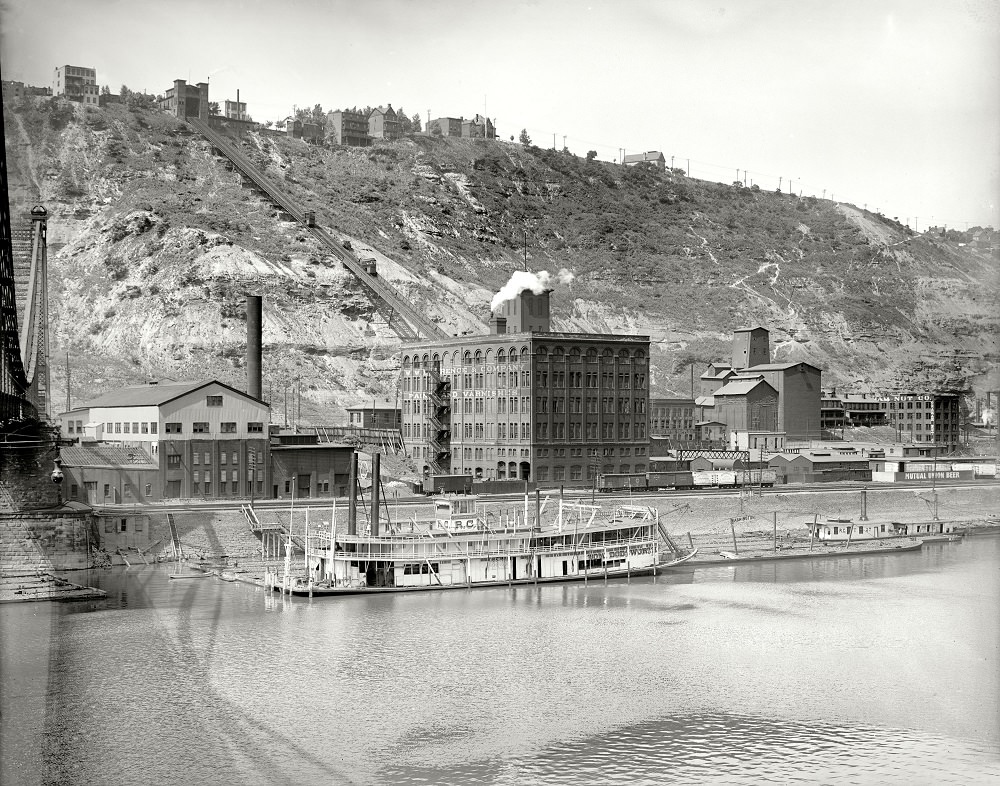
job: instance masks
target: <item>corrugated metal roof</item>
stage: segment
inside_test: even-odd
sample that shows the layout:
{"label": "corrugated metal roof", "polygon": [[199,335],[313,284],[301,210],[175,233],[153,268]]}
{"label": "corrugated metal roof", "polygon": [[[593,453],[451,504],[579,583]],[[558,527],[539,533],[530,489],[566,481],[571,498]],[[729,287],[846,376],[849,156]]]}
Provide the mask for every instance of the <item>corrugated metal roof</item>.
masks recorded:
{"label": "corrugated metal roof", "polygon": [[816,370],[820,370],[819,368],[808,363],[800,361],[799,362],[772,364],[763,364],[749,367],[743,371],[745,372],[770,371],[785,370],[797,367],[801,365],[810,367]]}
{"label": "corrugated metal roof", "polygon": [[204,380],[126,387],[106,393],[90,401],[78,409],[102,407],[150,406],[159,406],[180,396],[211,383]]}
{"label": "corrugated metal roof", "polygon": [[753,390],[760,385],[765,385],[772,390],[774,389],[765,381],[759,379],[747,380],[739,379],[727,383],[714,394],[715,397],[737,395],[745,395]]}
{"label": "corrugated metal roof", "polygon": [[137,447],[125,447],[95,443],[62,447],[60,451],[60,458],[64,466],[81,467],[116,467],[125,466],[141,469],[157,469],[158,466],[151,456],[142,449]]}

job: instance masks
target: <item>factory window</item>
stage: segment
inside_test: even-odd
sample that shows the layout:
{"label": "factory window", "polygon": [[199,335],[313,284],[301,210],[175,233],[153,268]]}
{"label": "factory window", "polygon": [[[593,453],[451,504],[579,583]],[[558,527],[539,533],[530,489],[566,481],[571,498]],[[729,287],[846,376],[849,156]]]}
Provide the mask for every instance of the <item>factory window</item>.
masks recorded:
{"label": "factory window", "polygon": [[151,484],[145,484],[144,491],[144,496],[148,497],[151,496],[152,492],[152,488]]}
{"label": "factory window", "polygon": [[263,422],[248,422],[247,427],[247,433],[263,433]]}
{"label": "factory window", "polygon": [[226,465],[227,463],[228,456],[227,452],[224,451],[220,453],[220,462],[219,460],[220,465]]}
{"label": "factory window", "polygon": [[196,466],[200,464],[200,453],[194,451],[192,459],[192,464]]}
{"label": "factory window", "polygon": [[149,424],[148,422],[144,422],[142,423],[141,424],[141,434],[145,434],[149,433]]}
{"label": "factory window", "polygon": [[121,423],[116,421],[115,426],[115,433],[121,433]]}
{"label": "factory window", "polygon": [[179,468],[181,465],[181,456],[178,454],[172,454],[167,456],[167,468]]}
{"label": "factory window", "polygon": [[206,466],[211,464],[211,456],[210,452],[204,452],[203,457],[203,462]]}
{"label": "factory window", "polygon": [[182,423],[171,423],[169,422],[165,424],[165,433],[169,434],[174,433],[182,433]]}
{"label": "factory window", "polygon": [[233,451],[232,454],[232,464],[236,467],[239,463],[239,454],[237,451]]}
{"label": "factory window", "polygon": [[205,433],[209,432],[209,424],[206,422],[194,422],[192,425],[192,433]]}
{"label": "factory window", "polygon": [[158,430],[158,423],[154,422],[150,422],[150,433],[153,434],[157,434]]}
{"label": "factory window", "polygon": [[223,422],[220,429],[222,433],[236,433],[237,430],[235,422]]}

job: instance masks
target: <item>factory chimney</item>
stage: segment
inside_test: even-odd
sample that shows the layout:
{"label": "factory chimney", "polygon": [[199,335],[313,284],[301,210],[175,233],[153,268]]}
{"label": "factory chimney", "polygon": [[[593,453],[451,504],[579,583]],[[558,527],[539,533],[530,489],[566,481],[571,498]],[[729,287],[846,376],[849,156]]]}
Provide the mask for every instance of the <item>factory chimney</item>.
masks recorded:
{"label": "factory chimney", "polygon": [[247,391],[249,395],[257,399],[262,399],[262,296],[248,295],[246,299],[247,349]]}

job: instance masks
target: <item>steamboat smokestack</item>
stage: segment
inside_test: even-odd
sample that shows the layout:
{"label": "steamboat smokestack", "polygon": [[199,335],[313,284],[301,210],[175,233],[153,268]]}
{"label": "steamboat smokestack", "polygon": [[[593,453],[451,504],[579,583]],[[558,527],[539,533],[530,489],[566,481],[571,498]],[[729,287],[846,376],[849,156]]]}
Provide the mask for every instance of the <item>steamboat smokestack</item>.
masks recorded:
{"label": "steamboat smokestack", "polygon": [[376,452],[373,454],[372,473],[371,512],[371,535],[374,537],[379,535],[380,474],[380,453]]}
{"label": "steamboat smokestack", "polygon": [[249,395],[257,399],[262,399],[262,296],[248,295],[246,299],[247,345],[247,391]]}
{"label": "steamboat smokestack", "polygon": [[352,452],[351,457],[349,479],[348,524],[348,535],[357,535],[357,500],[358,478],[358,456],[357,452]]}

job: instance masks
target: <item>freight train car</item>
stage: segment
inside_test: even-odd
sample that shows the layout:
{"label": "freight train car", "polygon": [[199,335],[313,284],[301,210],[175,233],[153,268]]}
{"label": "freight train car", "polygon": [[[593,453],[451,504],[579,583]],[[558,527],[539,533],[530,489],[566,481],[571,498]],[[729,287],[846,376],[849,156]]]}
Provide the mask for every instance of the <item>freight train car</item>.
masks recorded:
{"label": "freight train car", "polygon": [[647,473],[647,486],[652,490],[687,489],[695,488],[692,472],[688,471],[662,471],[660,472],[651,472]]}
{"label": "freight train car", "polygon": [[596,481],[596,486],[599,491],[604,492],[609,492],[627,490],[636,490],[643,491],[647,489],[647,479],[645,473],[602,473],[597,476]]}

